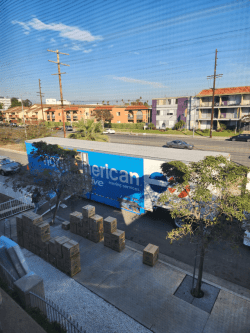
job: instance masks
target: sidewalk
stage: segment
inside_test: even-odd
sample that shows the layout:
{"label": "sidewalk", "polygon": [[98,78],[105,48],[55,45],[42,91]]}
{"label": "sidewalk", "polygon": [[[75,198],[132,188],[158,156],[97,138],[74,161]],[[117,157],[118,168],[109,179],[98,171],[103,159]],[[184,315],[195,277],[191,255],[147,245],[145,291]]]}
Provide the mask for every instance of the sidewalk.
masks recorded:
{"label": "sidewalk", "polygon": [[[73,279],[128,315],[153,332],[162,333],[168,332],[179,333],[207,333],[250,332],[250,295],[249,290],[233,284],[204,272],[203,287],[206,296],[200,299],[193,299],[187,291],[191,288],[190,279],[193,268],[164,255],[160,255],[158,263],[153,267],[146,266],[142,262],[142,251],[144,247],[126,239],[126,247],[120,254],[104,246],[103,241],[97,244],[61,228],[61,221],[69,219],[69,209],[61,209],[61,218],[57,218],[55,225],[50,227],[51,237],[64,235],[79,242],[81,257],[81,271]],[[46,214],[43,220],[50,217]],[[181,290],[186,284],[186,289]],[[77,205],[76,210],[80,210]]]}

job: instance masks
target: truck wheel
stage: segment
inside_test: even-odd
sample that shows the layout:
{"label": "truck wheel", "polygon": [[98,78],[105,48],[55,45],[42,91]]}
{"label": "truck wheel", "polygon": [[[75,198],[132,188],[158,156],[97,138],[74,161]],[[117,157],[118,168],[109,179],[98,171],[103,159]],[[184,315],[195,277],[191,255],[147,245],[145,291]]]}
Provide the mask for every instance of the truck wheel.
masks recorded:
{"label": "truck wheel", "polygon": [[174,225],[176,228],[180,228],[185,224],[181,218],[175,218],[174,221]]}

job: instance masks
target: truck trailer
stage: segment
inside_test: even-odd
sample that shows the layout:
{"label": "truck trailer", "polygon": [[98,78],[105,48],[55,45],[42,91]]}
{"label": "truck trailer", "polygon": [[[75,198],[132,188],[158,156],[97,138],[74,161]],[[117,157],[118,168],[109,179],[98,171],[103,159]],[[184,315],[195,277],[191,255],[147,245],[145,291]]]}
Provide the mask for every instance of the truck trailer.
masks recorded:
{"label": "truck trailer", "polygon": [[[160,194],[167,190],[169,184],[168,179],[161,172],[161,166],[163,162],[177,161],[181,161],[185,163],[193,162],[197,162],[203,159],[207,156],[215,156],[222,155],[230,161],[230,154],[226,153],[209,151],[195,150],[185,150],[170,148],[114,143],[98,142],[73,139],[50,137],[40,139],[26,140],[26,147],[30,170],[37,168],[40,163],[32,157],[31,152],[34,148],[32,145],[34,142],[43,141],[49,144],[55,144],[68,149],[76,149],[82,162],[82,166],[87,165],[92,178],[93,188],[92,193],[87,193],[87,198],[108,205],[133,212],[140,215],[148,211],[152,212],[157,205],[157,201]],[[44,162],[44,168],[56,168],[56,160],[52,158]]]}

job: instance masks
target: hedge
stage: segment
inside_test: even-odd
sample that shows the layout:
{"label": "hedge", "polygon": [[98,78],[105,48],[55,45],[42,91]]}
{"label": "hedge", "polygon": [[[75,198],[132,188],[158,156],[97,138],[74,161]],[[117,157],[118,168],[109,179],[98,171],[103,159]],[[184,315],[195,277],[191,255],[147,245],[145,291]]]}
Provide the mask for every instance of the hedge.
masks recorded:
{"label": "hedge", "polygon": [[105,123],[105,125],[104,126],[109,128],[124,129],[143,129],[143,128],[145,125],[145,123]]}

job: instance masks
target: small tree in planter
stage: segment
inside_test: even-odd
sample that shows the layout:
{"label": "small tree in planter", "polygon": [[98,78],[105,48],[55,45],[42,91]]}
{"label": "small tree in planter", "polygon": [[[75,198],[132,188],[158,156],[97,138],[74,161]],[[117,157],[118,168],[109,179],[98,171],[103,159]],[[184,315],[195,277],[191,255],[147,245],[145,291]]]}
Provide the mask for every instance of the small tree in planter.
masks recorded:
{"label": "small tree in planter", "polygon": [[15,175],[14,178],[10,178],[6,180],[5,185],[11,184],[14,190],[15,191],[20,190],[27,193],[32,193],[37,186],[40,190],[42,197],[46,197],[52,190],[56,195],[56,204],[51,224],[54,224],[55,219],[59,204],[60,201],[71,195],[82,197],[85,193],[91,193],[92,189],[92,181],[88,167],[78,158],[78,154],[76,150],[65,149],[57,145],[48,144],[42,141],[32,143],[34,148],[30,154],[39,164],[35,167]]}
{"label": "small tree in planter", "polygon": [[243,223],[246,223],[245,227],[246,229],[250,226],[249,215],[245,213],[250,211],[250,191],[246,189],[247,178],[250,168],[243,166],[239,166],[222,156],[217,157],[207,156],[204,160],[188,165],[178,161],[163,163],[161,167],[163,173],[168,177],[171,185],[166,192],[161,195],[159,200],[162,204],[167,203],[171,208],[171,216],[177,221],[176,224],[180,227],[168,233],[167,237],[171,242],[179,240],[189,235],[192,242],[198,243],[200,255],[200,260],[198,270],[198,277],[196,287],[192,291],[192,295],[196,297],[202,297],[201,285],[203,270],[204,258],[210,244],[214,242],[219,242],[224,240],[228,241],[232,248],[237,248],[244,238]]}

